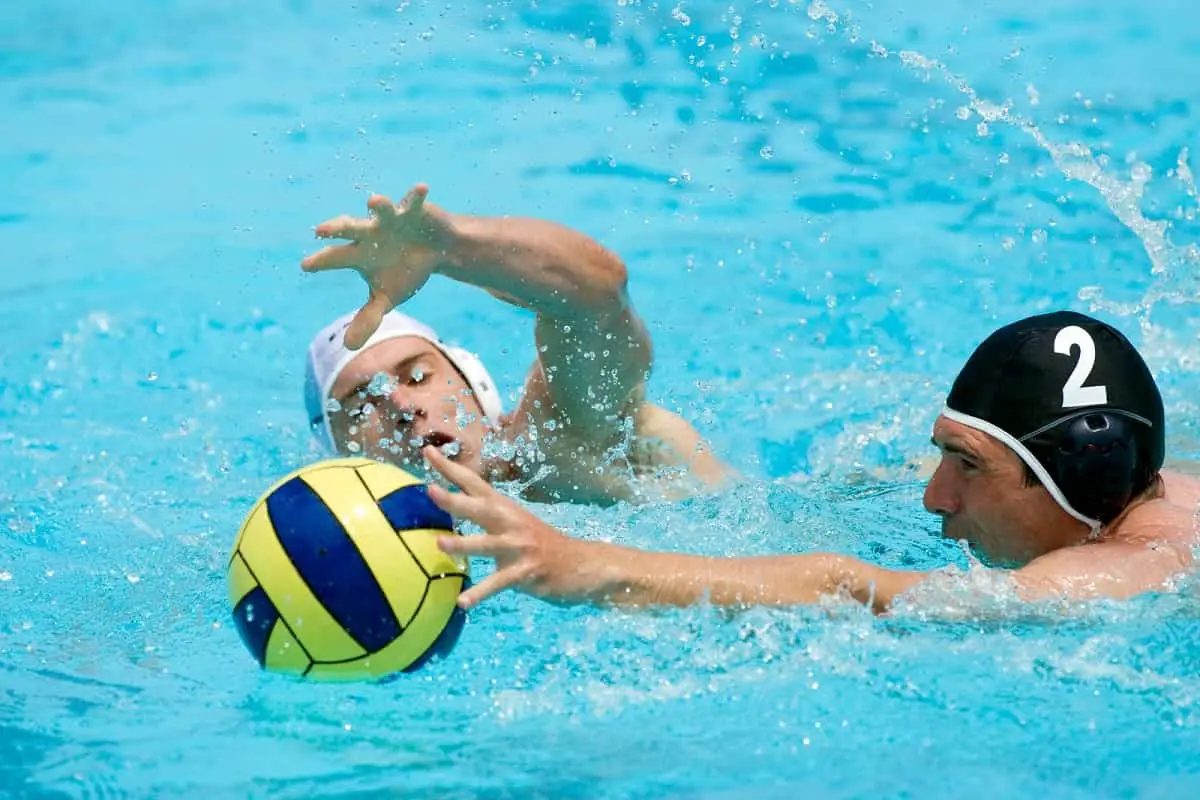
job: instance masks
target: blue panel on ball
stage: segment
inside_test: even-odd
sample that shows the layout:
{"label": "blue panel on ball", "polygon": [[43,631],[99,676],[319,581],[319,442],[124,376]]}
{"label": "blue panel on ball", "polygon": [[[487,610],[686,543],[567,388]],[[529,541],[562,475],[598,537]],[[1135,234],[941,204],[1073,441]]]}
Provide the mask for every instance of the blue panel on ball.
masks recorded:
{"label": "blue panel on ball", "polygon": [[390,524],[397,530],[426,529],[453,529],[453,519],[448,513],[436,505],[429,497],[424,485],[416,484],[398,490],[377,501]]}
{"label": "blue panel on ball", "polygon": [[[444,629],[429,649],[415,661],[402,671],[406,673],[415,672],[423,667],[432,660],[440,659],[449,655],[457,642],[464,627],[466,619],[466,614],[461,608],[455,607]],[[463,578],[462,592],[467,590],[471,584],[469,578]]]}
{"label": "blue panel on ball", "polygon": [[271,633],[279,618],[278,611],[270,601],[262,587],[258,586],[248,593],[234,608],[233,615],[236,629],[244,644],[260,665],[264,665],[266,651]]}
{"label": "blue panel on ball", "polygon": [[299,574],[317,599],[350,636],[368,652],[376,652],[400,635],[401,627],[386,597],[356,546],[333,513],[309,485],[299,478],[295,478],[274,491],[267,501],[268,513],[281,545]]}

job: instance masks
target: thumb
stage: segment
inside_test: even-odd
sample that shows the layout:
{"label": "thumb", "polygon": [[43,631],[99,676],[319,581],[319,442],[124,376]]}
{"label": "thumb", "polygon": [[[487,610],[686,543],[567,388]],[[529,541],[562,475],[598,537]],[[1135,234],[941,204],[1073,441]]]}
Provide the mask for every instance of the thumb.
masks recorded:
{"label": "thumb", "polygon": [[394,307],[391,301],[384,293],[377,291],[373,291],[368,301],[359,311],[347,329],[344,339],[346,347],[351,350],[357,350],[362,347],[382,322],[383,316]]}

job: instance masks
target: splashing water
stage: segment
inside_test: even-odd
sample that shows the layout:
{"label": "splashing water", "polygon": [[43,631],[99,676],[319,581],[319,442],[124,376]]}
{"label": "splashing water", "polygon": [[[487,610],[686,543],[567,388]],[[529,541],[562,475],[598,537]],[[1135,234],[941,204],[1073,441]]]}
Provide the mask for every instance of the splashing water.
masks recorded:
{"label": "splashing water", "polygon": [[[1054,164],[1066,178],[1087,184],[1096,190],[1114,216],[1137,236],[1150,262],[1153,280],[1138,303],[1121,303],[1105,300],[1102,286],[1080,287],[1079,298],[1091,302],[1093,310],[1105,310],[1120,316],[1139,316],[1145,334],[1151,332],[1149,316],[1156,303],[1164,300],[1171,303],[1200,302],[1200,245],[1194,242],[1178,245],[1170,241],[1171,221],[1164,219],[1151,219],[1144,214],[1141,207],[1146,188],[1154,176],[1151,167],[1143,161],[1133,160],[1127,181],[1105,170],[1110,161],[1106,156],[1095,156],[1088,145],[1075,141],[1059,144],[1052,142],[1032,120],[1014,111],[1011,100],[998,104],[980,96],[966,80],[952,71],[942,62],[914,50],[902,49],[894,53],[879,41],[872,41],[868,47],[873,57],[887,59],[895,55],[902,64],[912,70],[937,75],[968,100],[958,116],[963,122],[970,118],[966,108],[980,116],[979,133],[986,134],[988,124],[1001,123],[1011,126],[1027,135],[1052,158]],[[1200,201],[1193,176],[1187,163],[1188,151],[1186,146],[1180,149],[1174,174],[1197,207],[1183,210],[1181,216],[1190,221],[1195,217]],[[839,16],[820,0],[816,0],[807,8],[810,19],[827,21],[829,32],[838,31]],[[852,42],[859,40],[859,27],[843,23],[845,33]],[[1031,105],[1038,105],[1036,90],[1029,86]]]}
{"label": "splashing water", "polygon": [[387,397],[393,394],[397,389],[399,384],[395,377],[385,372],[379,372],[374,375],[368,384],[367,391],[368,396],[377,397]]}
{"label": "splashing water", "polygon": [[[1120,315],[1148,314],[1159,300],[1168,299],[1173,302],[1200,301],[1200,277],[1188,271],[1200,263],[1200,248],[1194,242],[1182,247],[1171,243],[1167,235],[1171,226],[1169,220],[1153,220],[1146,217],[1140,207],[1146,186],[1153,176],[1149,165],[1139,161],[1130,166],[1129,182],[1125,182],[1104,170],[1103,157],[1097,159],[1088,146],[1077,141],[1060,145],[1051,142],[1033,122],[1013,112],[1010,104],[999,105],[980,97],[965,80],[955,75],[943,64],[914,51],[900,51],[900,62],[911,68],[935,72],[968,98],[970,108],[988,123],[1001,122],[1014,126],[1028,135],[1048,154],[1065,177],[1086,183],[1096,189],[1112,213],[1139,238],[1152,265],[1151,274],[1157,277],[1140,302],[1133,305],[1104,302],[1102,287],[1085,287],[1080,290],[1080,298],[1091,300],[1095,308],[1102,308]],[[1178,176],[1187,184],[1186,148],[1180,151]],[[1188,193],[1195,199],[1193,184]]]}

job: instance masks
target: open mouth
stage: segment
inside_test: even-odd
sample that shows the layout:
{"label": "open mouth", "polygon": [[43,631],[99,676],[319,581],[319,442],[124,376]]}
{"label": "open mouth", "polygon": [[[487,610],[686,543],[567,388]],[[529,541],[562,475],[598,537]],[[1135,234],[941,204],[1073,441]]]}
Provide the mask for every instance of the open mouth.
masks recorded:
{"label": "open mouth", "polygon": [[421,439],[421,447],[432,446],[437,448],[448,457],[455,458],[461,451],[461,446],[456,438],[443,432],[437,431],[433,431],[424,435]]}

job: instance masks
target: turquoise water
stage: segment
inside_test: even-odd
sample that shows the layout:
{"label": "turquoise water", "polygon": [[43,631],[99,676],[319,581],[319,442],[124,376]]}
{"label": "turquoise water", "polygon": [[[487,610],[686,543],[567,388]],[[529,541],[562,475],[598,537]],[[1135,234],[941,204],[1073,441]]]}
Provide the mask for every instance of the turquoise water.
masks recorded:
{"label": "turquoise water", "polygon": [[[634,299],[656,337],[652,398],[687,415],[748,480],[718,497],[640,508],[541,507],[538,512],[579,536],[715,554],[842,550],[895,566],[969,565],[919,507],[928,429],[959,363],[995,324],[1050,306],[1073,307],[1112,319],[1141,344],[1164,389],[1174,457],[1200,457],[1196,181],[1200,15],[1190,3],[920,3],[576,3],[344,4],[313,2],[40,3],[0,7],[0,253],[0,676],[0,795],[19,797],[799,797],[949,796],[1188,797],[1200,790],[1200,590],[1048,613],[995,599],[963,603],[979,577],[971,573],[888,620],[847,607],[726,615],[703,609],[646,615],[553,608],[517,594],[475,611],[452,658],[388,686],[309,686],[259,673],[228,624],[222,567],[242,515],[269,482],[316,457],[300,404],[304,346],[314,328],[363,299],[355,276],[302,276],[313,224],[424,179],[451,210],[547,216],[590,232],[628,260]],[[480,352],[511,393],[532,356],[530,317],[437,279],[411,309]]]}

